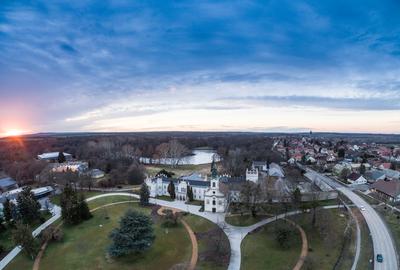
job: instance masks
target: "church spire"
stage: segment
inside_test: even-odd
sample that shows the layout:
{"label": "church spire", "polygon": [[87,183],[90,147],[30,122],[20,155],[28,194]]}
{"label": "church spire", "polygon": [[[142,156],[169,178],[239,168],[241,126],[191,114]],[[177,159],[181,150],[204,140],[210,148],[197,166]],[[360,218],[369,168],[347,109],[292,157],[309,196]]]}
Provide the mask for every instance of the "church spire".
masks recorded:
{"label": "church spire", "polygon": [[213,179],[217,178],[218,174],[217,167],[216,168],[215,158],[213,157],[211,165],[211,175],[212,179]]}

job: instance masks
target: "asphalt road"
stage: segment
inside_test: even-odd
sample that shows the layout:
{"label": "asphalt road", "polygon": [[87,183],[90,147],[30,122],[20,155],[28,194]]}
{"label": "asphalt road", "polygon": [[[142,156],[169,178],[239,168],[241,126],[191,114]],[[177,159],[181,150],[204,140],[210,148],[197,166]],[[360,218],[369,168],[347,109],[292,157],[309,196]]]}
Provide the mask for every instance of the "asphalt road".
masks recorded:
{"label": "asphalt road", "polygon": [[[374,270],[395,270],[399,269],[395,246],[394,242],[387,227],[385,223],[375,210],[363,199],[355,193],[350,189],[340,184],[334,180],[330,178],[312,170],[308,168],[306,170],[310,173],[314,174],[332,187],[343,193],[346,196],[358,207],[364,206],[366,211],[361,211],[368,225],[371,235],[373,243],[374,255]],[[377,262],[376,259],[377,254],[383,254],[383,262],[381,263]]]}

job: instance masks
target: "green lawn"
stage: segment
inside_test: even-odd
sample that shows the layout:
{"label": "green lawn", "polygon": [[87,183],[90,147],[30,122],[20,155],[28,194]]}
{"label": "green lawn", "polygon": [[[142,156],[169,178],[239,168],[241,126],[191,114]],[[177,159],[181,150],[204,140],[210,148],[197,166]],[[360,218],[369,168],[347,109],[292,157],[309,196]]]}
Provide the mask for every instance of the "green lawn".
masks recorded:
{"label": "green lawn", "polygon": [[104,205],[117,202],[127,201],[136,200],[136,201],[138,200],[134,198],[129,196],[117,195],[113,195],[115,196],[109,196],[101,198],[96,199],[88,202],[88,205],[90,209],[93,209],[98,207]]}
{"label": "green lawn", "polygon": [[285,222],[281,220],[277,221],[262,227],[256,231],[246,236],[241,245],[242,255],[242,262],[241,269],[245,270],[249,269],[254,270],[262,269],[275,270],[291,270],[296,263],[300,255],[301,247],[301,238],[298,230],[294,229],[295,234],[292,240],[289,248],[281,248],[275,239],[275,228],[280,226]]}
{"label": "green lawn", "polygon": [[364,218],[358,209],[353,210],[358,220],[360,225],[361,235],[361,246],[360,257],[357,266],[357,270],[372,270],[374,265],[370,263],[369,260],[374,258],[373,245],[372,240],[368,226]]}
{"label": "green lawn", "polygon": [[[106,259],[106,249],[110,242],[108,236],[111,230],[117,226],[120,218],[128,208],[132,208],[150,214],[150,208],[144,208],[140,207],[136,204],[122,204],[101,209],[95,212],[93,218],[77,226],[71,227],[67,226],[63,226],[64,232],[64,239],[62,243],[53,243],[49,245],[42,260],[40,268],[44,270],[49,269],[73,269],[75,270],[84,269],[168,269],[176,264],[186,262],[190,259],[191,253],[191,244],[187,233],[182,225],[175,228],[165,229],[161,227],[160,222],[156,222],[154,226],[156,235],[156,240],[150,250],[141,255],[135,255],[113,260]],[[104,218],[108,215],[109,219]]]}
{"label": "green lawn", "polygon": [[173,199],[169,196],[157,196],[156,199],[158,199],[168,201],[174,201],[174,199]]}
{"label": "green lawn", "polygon": [[[104,194],[103,192],[93,191],[80,191],[80,193],[83,193],[86,199],[87,198],[92,197],[97,195]],[[54,195],[50,197],[50,200],[53,204],[60,205],[60,194],[56,195]]]}
{"label": "green lawn", "polygon": [[317,211],[316,224],[315,228],[312,225],[312,213],[307,213],[290,217],[294,221],[300,225],[304,230],[307,236],[310,250],[304,266],[304,270],[308,268],[312,269],[327,270],[331,270],[338,260],[342,249],[343,248],[344,234],[348,219],[348,214],[346,211],[339,209],[322,209]]}
{"label": "green lawn", "polygon": [[[230,251],[229,240],[219,227],[215,224],[205,219],[190,214],[183,217],[183,219],[187,222],[194,232],[196,236],[198,242],[199,252],[199,258],[196,266],[196,270],[223,270],[227,269],[229,261]],[[215,255],[214,249],[219,240],[221,241],[221,245],[228,250],[228,253],[224,256]],[[213,254],[216,256],[209,256]]]}
{"label": "green lawn", "polygon": [[260,221],[269,217],[272,217],[269,215],[259,215],[255,217],[249,214],[246,214],[242,215],[226,216],[225,221],[229,224],[233,225],[234,226],[249,226],[254,224]]}

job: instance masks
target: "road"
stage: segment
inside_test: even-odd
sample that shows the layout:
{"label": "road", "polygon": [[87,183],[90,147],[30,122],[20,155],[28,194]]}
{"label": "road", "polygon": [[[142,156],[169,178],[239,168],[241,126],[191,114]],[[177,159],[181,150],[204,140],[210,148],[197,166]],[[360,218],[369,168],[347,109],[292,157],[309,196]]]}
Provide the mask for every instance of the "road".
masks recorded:
{"label": "road", "polygon": [[[313,174],[337,190],[341,192],[353,202],[358,207],[364,206],[366,210],[361,212],[365,219],[370,231],[373,243],[374,255],[374,270],[398,270],[398,262],[395,245],[388,228],[385,223],[375,210],[363,199],[346,186],[340,184],[334,180],[313,170],[306,168],[306,171]],[[376,262],[376,254],[383,254],[383,263]]]}

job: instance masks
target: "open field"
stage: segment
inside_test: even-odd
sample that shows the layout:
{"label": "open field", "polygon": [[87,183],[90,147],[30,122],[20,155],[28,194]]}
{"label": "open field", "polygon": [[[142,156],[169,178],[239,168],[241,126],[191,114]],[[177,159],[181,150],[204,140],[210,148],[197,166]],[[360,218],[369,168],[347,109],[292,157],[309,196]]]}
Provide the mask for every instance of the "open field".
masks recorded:
{"label": "open field", "polygon": [[357,270],[372,270],[374,265],[370,263],[369,260],[374,258],[373,245],[372,240],[368,226],[364,218],[358,209],[352,209],[355,214],[358,220],[360,225],[361,235],[361,248],[359,261],[357,266]]}
{"label": "open field", "polygon": [[[175,228],[165,228],[161,226],[162,219],[152,214],[156,236],[156,240],[151,249],[142,255],[135,255],[119,259],[111,260],[106,257],[106,249],[110,242],[108,238],[109,232],[116,227],[120,218],[127,209],[132,208],[150,214],[152,207],[141,207],[136,203],[132,202],[107,207],[99,209],[93,213],[93,218],[76,226],[69,226],[63,225],[64,237],[62,242],[49,244],[40,265],[40,269],[110,269],[168,269],[172,267],[189,261],[192,252],[190,239],[185,229],[181,223]],[[203,255],[209,253],[213,246],[204,238],[198,240],[199,246],[199,252],[198,269],[227,269],[226,261],[221,261],[221,265],[215,262],[206,259]],[[192,215],[188,215],[183,217],[192,228],[195,233],[204,233],[220,229],[214,224],[205,219]],[[22,252],[11,263],[6,269],[31,269],[34,263]],[[114,196],[97,199],[88,204],[91,209],[105,204],[133,199],[128,197]],[[229,244],[224,234],[223,242]]]}
{"label": "open field", "polygon": [[241,245],[242,253],[242,262],[241,269],[246,270],[246,269],[259,270],[263,269],[276,270],[291,270],[296,263],[300,255],[301,247],[301,239],[299,231],[293,227],[294,234],[291,240],[288,248],[281,248],[275,239],[275,228],[282,226],[286,222],[282,220],[278,220],[278,221],[268,224],[260,228],[246,236]]}
{"label": "open field", "polygon": [[245,214],[243,215],[239,215],[227,216],[225,217],[225,221],[229,224],[235,226],[249,226],[254,224],[262,220],[271,216],[272,215],[258,215],[255,217],[249,214]]}
{"label": "open field", "polygon": [[[199,250],[199,259],[197,263],[196,269],[201,270],[223,270],[227,269],[229,261],[230,251],[229,241],[226,236],[219,227],[215,224],[205,219],[197,217],[193,215],[187,215],[182,218],[190,225],[196,236],[198,242]],[[221,250],[227,251],[225,254],[221,255],[216,252],[216,249],[219,244]]]}
{"label": "open field", "polygon": [[[80,193],[83,193],[86,199],[87,198],[92,197],[98,195],[103,194],[103,192],[93,191],[80,191]],[[60,205],[60,194],[58,194],[50,197],[50,200],[53,204]]]}
{"label": "open field", "polygon": [[315,228],[312,225],[312,213],[303,214],[290,217],[290,218],[302,227],[306,233],[309,244],[309,252],[303,268],[308,269],[331,270],[334,265],[338,263],[342,253],[342,249],[347,247],[345,241],[344,243],[345,236],[344,232],[348,221],[348,212],[342,209],[321,209],[317,211]]}

